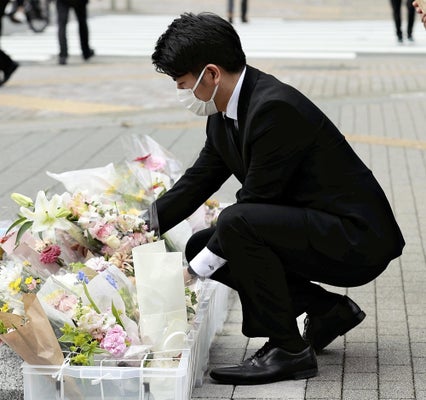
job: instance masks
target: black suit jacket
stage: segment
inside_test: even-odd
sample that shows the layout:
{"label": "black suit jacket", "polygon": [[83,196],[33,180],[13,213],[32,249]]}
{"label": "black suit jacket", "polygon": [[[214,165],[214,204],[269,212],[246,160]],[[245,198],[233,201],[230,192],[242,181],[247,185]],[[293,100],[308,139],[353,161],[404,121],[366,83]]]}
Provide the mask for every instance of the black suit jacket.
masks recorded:
{"label": "black suit jacket", "polygon": [[[226,131],[222,114],[218,113],[209,117],[207,123],[207,138],[198,158],[171,190],[156,202],[160,229],[163,233],[191,214],[206,200],[233,174],[242,185],[236,195],[237,203],[252,203],[275,204],[306,209],[308,235],[313,248],[337,260],[366,265],[374,265],[386,263],[401,254],[405,242],[383,191],[371,172],[355,153],[340,132],[318,107],[297,90],[271,76],[247,65],[238,105],[239,136],[236,143]],[[216,254],[222,254],[214,235],[208,246]]]}

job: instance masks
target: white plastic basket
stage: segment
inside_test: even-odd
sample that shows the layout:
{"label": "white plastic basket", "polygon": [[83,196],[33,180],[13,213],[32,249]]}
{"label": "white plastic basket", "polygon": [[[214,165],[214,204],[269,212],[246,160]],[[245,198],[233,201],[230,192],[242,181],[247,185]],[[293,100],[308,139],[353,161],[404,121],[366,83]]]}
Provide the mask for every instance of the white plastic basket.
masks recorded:
{"label": "white plastic basket", "polygon": [[99,365],[87,367],[66,366],[61,368],[57,366],[36,366],[23,363],[24,387],[24,399],[29,400],[77,400],[81,399],[88,400],[114,400],[122,398],[129,400],[189,400],[191,393],[191,380],[190,349],[181,351],[181,357],[177,360],[170,357],[170,353],[164,354],[156,353],[153,361],[147,359],[135,361],[126,360],[126,366],[121,362],[106,360],[100,361]]}
{"label": "white plastic basket", "polygon": [[210,346],[216,333],[222,328],[227,311],[229,289],[221,284],[211,281],[206,281],[199,299],[199,303],[191,330],[188,335],[188,349],[182,350],[178,361],[172,359],[169,352],[165,353],[157,352],[153,362],[146,359],[131,362],[131,366],[118,366],[124,362],[108,360],[99,361],[98,365],[90,367],[30,365],[26,363],[22,364],[24,383],[24,400],[116,400],[122,398],[128,400],[190,400],[193,386],[202,386],[204,373],[208,367]]}
{"label": "white plastic basket", "polygon": [[205,372],[208,368],[210,347],[216,334],[222,330],[227,314],[229,292],[229,288],[215,281],[205,281],[203,290],[200,296],[196,315],[193,322],[193,330],[194,346],[191,348],[194,353],[194,386],[199,387],[202,385]]}

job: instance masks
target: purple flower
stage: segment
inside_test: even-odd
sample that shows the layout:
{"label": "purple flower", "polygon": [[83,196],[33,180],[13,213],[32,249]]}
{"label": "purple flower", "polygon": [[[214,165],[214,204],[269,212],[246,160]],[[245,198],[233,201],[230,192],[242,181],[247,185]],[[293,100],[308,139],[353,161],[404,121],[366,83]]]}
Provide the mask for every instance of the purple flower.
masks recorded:
{"label": "purple flower", "polygon": [[109,274],[108,273],[105,277],[106,280],[116,289],[117,289],[117,284],[114,278]]}
{"label": "purple flower", "polygon": [[79,271],[77,275],[77,279],[79,282],[83,282],[87,284],[89,281],[88,277],[87,277],[83,271]]}

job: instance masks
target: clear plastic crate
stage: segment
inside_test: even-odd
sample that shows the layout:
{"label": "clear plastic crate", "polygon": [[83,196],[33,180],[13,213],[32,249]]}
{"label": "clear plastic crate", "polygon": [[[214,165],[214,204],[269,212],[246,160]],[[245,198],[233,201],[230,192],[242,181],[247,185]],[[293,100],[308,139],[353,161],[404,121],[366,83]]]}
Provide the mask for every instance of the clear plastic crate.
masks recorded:
{"label": "clear plastic crate", "polygon": [[62,368],[58,366],[36,366],[23,363],[24,389],[24,400],[116,400],[122,398],[129,400],[190,400],[192,388],[192,376],[193,360],[190,348],[181,351],[181,357],[177,360],[171,357],[169,351],[167,354],[155,353],[155,359],[151,360],[125,361],[128,366],[124,366],[122,362],[107,360],[100,361],[99,365],[87,367],[67,366]]}
{"label": "clear plastic crate", "polygon": [[[229,289],[225,286],[213,281],[206,281],[200,294],[197,312],[188,336],[188,349],[182,350],[182,354],[179,360],[174,362],[169,356],[170,352],[166,354],[156,353],[156,359],[153,363],[146,360],[134,361],[140,365],[124,366],[118,366],[117,361],[105,360],[92,367],[48,366],[23,364],[24,390],[24,400],[114,400],[122,398],[129,400],[190,400],[193,386],[202,386],[204,374],[208,367],[210,346],[216,333],[221,330],[227,313]],[[169,366],[173,362],[173,369]]]}
{"label": "clear plastic crate", "polygon": [[229,292],[229,288],[215,281],[206,281],[202,292],[200,296],[196,315],[193,322],[193,328],[194,346],[192,349],[195,354],[194,367],[194,387],[200,387],[203,382],[204,375],[208,367],[210,346],[213,341],[216,334],[222,330],[227,314]]}

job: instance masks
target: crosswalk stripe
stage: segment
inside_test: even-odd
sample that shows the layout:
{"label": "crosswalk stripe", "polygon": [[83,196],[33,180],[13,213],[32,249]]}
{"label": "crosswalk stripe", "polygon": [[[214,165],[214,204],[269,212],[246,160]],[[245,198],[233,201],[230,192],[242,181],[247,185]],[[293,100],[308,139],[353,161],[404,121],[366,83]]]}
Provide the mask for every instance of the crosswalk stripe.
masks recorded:
{"label": "crosswalk stripe", "polygon": [[[252,18],[249,24],[238,23],[234,25],[240,36],[247,57],[270,58],[352,58],[361,53],[374,54],[426,54],[426,34],[419,32],[414,43],[401,45],[397,43],[391,21],[286,21],[280,18]],[[156,41],[173,19],[173,16],[128,15],[113,15],[95,16],[89,20],[92,47],[96,48],[96,54],[102,56],[151,56]],[[3,47],[16,59],[35,61],[47,60],[57,55],[58,49],[56,26],[49,26],[43,34],[35,34],[31,32],[17,33],[2,38]],[[68,28],[69,55],[80,55],[77,21],[70,21]],[[421,26],[416,25],[420,30]]]}

